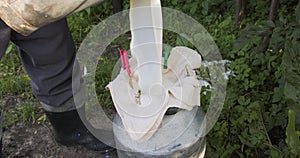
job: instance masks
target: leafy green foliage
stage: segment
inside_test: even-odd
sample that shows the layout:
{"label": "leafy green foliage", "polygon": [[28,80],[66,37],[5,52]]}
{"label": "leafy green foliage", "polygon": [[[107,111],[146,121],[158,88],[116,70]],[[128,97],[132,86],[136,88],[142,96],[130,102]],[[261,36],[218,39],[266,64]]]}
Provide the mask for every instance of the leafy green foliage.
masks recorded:
{"label": "leafy green foliage", "polygon": [[294,155],[294,157],[295,157],[299,156],[300,152],[300,132],[295,130],[295,117],[296,119],[295,112],[293,110],[289,110],[289,121],[286,132],[287,136],[286,141],[288,145],[291,150],[291,151]]}
{"label": "leafy green foliage", "polygon": [[[267,20],[258,19],[256,23],[249,25],[239,32],[238,37],[234,45],[235,49],[224,56],[232,60],[231,69],[235,75],[231,77],[227,93],[228,95],[224,110],[219,121],[228,123],[228,132],[222,136],[224,137],[230,136],[226,143],[239,148],[231,152],[231,156],[236,155],[240,157],[288,157],[296,155],[289,148],[284,140],[288,117],[287,112],[292,106],[299,111],[299,75],[299,65],[297,60],[299,53],[299,38],[296,36],[299,25],[295,23],[293,19],[297,15],[293,12],[288,15],[281,13],[285,10],[279,10],[279,19],[274,22]],[[267,43],[267,49],[263,50],[264,40],[265,36],[271,36],[270,43]],[[283,7],[294,8],[295,4],[285,5]],[[250,19],[255,20],[256,16]],[[215,131],[210,134],[213,136]],[[217,147],[213,147],[218,151]]]}
{"label": "leafy green foliage", "polygon": [[[300,77],[300,47],[299,43],[300,37],[294,35],[298,32],[297,28],[292,34],[291,38],[286,41],[285,46],[285,51],[282,58],[282,65],[283,71],[282,69],[281,87],[286,103],[290,110],[288,112],[288,124],[286,130],[286,142],[291,152],[292,157],[296,157],[300,156],[300,132],[295,129],[297,124],[299,128],[300,118],[294,114],[300,112],[300,88],[299,90],[300,85],[299,81]],[[298,6],[295,13],[298,13],[300,9]],[[298,30],[300,26],[298,22]],[[296,122],[296,118],[298,118],[297,120]]]}

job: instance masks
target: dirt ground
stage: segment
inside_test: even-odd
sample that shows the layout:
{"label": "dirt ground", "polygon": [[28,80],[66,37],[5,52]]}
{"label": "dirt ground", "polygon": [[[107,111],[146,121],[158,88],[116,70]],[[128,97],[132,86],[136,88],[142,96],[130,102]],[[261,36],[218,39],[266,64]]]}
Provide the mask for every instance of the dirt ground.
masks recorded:
{"label": "dirt ground", "polygon": [[5,130],[3,134],[3,146],[2,150],[3,158],[71,158],[69,157],[76,158],[100,158],[104,157],[109,158],[115,158],[117,157],[115,152],[106,153],[102,153],[91,151],[79,146],[75,147],[68,147],[60,145],[55,142],[53,138],[52,131],[50,124],[48,122],[44,124],[33,124],[35,125],[30,124],[18,123],[16,125]]}
{"label": "dirt ground", "polygon": [[[2,142],[2,154],[3,158],[117,158],[116,151],[106,153],[102,153],[88,150],[83,147],[77,146],[73,147],[69,147],[63,146],[55,142],[54,139],[52,128],[49,122],[46,119],[46,122],[38,124],[27,123],[19,122],[11,126],[3,131]],[[18,99],[14,99],[12,100],[10,96],[10,100],[6,100],[6,108],[15,108],[20,105],[18,105]]]}

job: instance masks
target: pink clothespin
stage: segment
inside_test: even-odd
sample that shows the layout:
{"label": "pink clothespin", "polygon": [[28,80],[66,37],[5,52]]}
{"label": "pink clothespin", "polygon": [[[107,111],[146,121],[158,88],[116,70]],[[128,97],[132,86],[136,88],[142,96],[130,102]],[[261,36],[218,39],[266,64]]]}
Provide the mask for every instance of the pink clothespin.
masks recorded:
{"label": "pink clothespin", "polygon": [[120,54],[121,62],[123,70],[125,70],[126,69],[125,64],[124,51],[123,50],[119,50]]}
{"label": "pink clothespin", "polygon": [[131,73],[130,66],[127,54],[127,51],[125,50],[124,49],[123,54],[125,63],[125,67],[127,71],[129,76],[131,77]]}
{"label": "pink clothespin", "polygon": [[130,66],[127,54],[127,51],[125,50],[120,50],[120,54],[122,65],[123,70],[127,69],[126,70],[127,72],[130,77],[131,77],[131,73]]}

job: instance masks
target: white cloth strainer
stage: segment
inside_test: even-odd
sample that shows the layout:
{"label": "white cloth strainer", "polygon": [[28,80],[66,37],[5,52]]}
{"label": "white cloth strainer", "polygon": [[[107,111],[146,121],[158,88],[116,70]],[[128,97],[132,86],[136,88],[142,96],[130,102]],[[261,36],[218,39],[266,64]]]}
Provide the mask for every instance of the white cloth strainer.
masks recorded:
{"label": "white cloth strainer", "polygon": [[176,107],[187,110],[192,110],[194,106],[200,106],[200,94],[201,86],[193,69],[201,67],[201,56],[194,50],[184,47],[176,47],[171,50],[167,63],[167,69],[162,68],[163,63],[162,56],[162,17],[160,5],[160,0],[131,0],[131,9],[130,13],[132,40],[131,45],[132,58],[129,61],[131,69],[132,75],[128,75],[127,71],[122,70],[115,80],[107,86],[110,90],[115,107],[122,120],[124,127],[132,139],[141,141],[149,139],[157,130],[168,108],[172,107]]}

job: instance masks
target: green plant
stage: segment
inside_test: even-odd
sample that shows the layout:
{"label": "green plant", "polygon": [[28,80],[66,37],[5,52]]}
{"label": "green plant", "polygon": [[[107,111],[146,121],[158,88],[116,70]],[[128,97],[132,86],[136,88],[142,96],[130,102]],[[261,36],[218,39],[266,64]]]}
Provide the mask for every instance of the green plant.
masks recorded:
{"label": "green plant", "polygon": [[9,105],[9,107],[8,107],[4,104],[6,103],[0,102],[0,107],[3,112],[3,124],[2,124],[4,128],[8,128],[9,126],[13,125],[18,122],[28,122],[33,123],[46,121],[43,118],[42,108],[40,107],[38,102],[32,101],[26,98],[26,100],[19,99],[15,99],[19,101],[16,101],[15,105]]}
{"label": "green plant", "polygon": [[[208,137],[209,146],[213,147],[208,149],[211,157],[216,157],[220,155],[226,157],[230,156],[247,157],[285,157],[298,156],[298,150],[297,142],[299,138],[295,139],[288,139],[284,142],[284,138],[290,136],[295,138],[296,129],[299,128],[299,118],[293,122],[292,116],[287,115],[290,109],[299,111],[299,63],[299,20],[297,20],[298,12],[299,7],[287,16],[284,9],[295,9],[295,2],[290,2],[279,7],[278,20],[272,21],[268,20],[264,21],[259,18],[255,24],[249,25],[240,32],[235,43],[235,50],[229,51],[226,57],[232,60],[231,69],[235,76],[231,76],[227,91],[228,96],[219,122]],[[269,36],[270,40],[265,50],[264,39]],[[222,141],[221,145],[218,145],[217,140]],[[210,141],[209,139],[218,139],[214,141]],[[247,23],[247,18],[242,23]],[[251,2],[250,6],[256,4]],[[250,19],[255,20],[254,16]]]}
{"label": "green plant", "polygon": [[287,128],[286,132],[287,138],[286,137],[286,142],[288,145],[292,154],[293,154],[293,157],[296,157],[300,155],[300,131],[296,131],[295,124],[296,124],[295,117],[296,119],[295,111],[293,110],[289,110],[288,115],[289,119]]}

